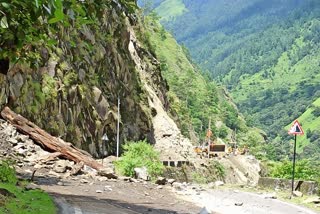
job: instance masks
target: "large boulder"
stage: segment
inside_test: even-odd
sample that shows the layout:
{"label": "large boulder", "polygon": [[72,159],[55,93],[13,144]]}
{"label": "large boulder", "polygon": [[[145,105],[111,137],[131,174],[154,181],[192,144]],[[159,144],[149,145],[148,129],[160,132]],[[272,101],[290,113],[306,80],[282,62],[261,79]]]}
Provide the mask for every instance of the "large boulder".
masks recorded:
{"label": "large boulder", "polygon": [[98,170],[98,175],[106,177],[109,179],[117,179],[118,177],[115,173],[114,169],[112,168],[105,168]]}
{"label": "large boulder", "polygon": [[149,177],[148,171],[146,167],[141,167],[139,168],[134,168],[135,176],[135,178],[140,179],[147,181],[150,180],[150,175]]}

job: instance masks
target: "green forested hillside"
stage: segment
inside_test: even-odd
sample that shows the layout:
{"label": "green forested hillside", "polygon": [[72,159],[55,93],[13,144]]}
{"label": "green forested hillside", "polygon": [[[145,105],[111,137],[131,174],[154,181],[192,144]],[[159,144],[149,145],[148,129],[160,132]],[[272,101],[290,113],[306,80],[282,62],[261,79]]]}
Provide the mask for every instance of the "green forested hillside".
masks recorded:
{"label": "green forested hillside", "polygon": [[208,127],[209,120],[211,120],[211,127],[215,137],[219,137],[230,143],[232,131],[237,130],[236,135],[240,143],[246,142],[248,144],[255,142],[261,142],[264,140],[258,130],[246,126],[245,122],[235,106],[230,100],[229,96],[223,87],[217,85],[206,77],[202,76],[200,72],[189,60],[190,55],[186,48],[179,46],[174,38],[159,24],[156,16],[152,13],[145,21],[146,28],[149,33],[149,41],[161,63],[161,70],[163,75],[168,82],[170,89],[170,98],[174,109],[177,113],[183,133],[192,139],[197,142],[203,140],[206,131]]}
{"label": "green forested hillside", "polygon": [[[287,132],[285,127],[307,110],[316,99],[320,97],[320,69],[319,65],[320,51],[320,2],[315,0],[239,0],[225,1],[221,0],[207,1],[201,4],[194,0],[183,0],[186,12],[173,18],[166,17],[162,21],[166,28],[173,32],[178,41],[186,45],[190,51],[192,58],[214,79],[228,88],[234,100],[250,125],[258,126],[267,132],[270,140],[274,143],[268,148],[277,147],[282,149],[279,153],[286,153],[289,149],[283,149],[285,145],[289,146]],[[310,141],[303,141],[298,152],[302,152],[304,147]],[[309,127],[306,121],[304,126]],[[162,8],[160,3],[158,10]]]}

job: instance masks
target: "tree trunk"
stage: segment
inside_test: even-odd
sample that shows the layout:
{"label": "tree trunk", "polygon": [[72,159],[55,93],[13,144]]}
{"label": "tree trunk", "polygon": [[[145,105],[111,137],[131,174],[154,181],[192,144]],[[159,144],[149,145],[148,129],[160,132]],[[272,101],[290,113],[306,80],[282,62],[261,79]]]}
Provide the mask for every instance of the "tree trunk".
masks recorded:
{"label": "tree trunk", "polygon": [[78,163],[82,161],[84,164],[98,170],[104,167],[96,161],[90,156],[89,156],[87,152],[81,150],[75,147],[71,143],[67,143],[62,140],[51,135],[36,125],[20,115],[15,113],[7,107],[2,110],[1,115],[2,117],[13,125],[16,129],[24,134],[29,135],[31,139],[32,139],[41,146],[45,149],[51,152],[60,152],[62,157],[75,162]]}

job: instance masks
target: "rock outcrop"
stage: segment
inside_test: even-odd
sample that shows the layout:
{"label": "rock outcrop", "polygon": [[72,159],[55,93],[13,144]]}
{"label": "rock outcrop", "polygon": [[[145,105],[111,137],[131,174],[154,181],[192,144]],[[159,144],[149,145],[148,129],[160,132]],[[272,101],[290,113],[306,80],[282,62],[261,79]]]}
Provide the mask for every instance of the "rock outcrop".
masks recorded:
{"label": "rock outcrop", "polygon": [[[51,134],[73,143],[77,147],[87,151],[95,157],[101,157],[103,151],[107,151],[103,155],[110,155],[115,153],[117,120],[120,119],[120,141],[147,139],[150,143],[155,143],[161,152],[168,150],[170,154],[165,155],[163,159],[171,158],[178,159],[185,158],[192,144],[182,136],[174,121],[167,115],[170,108],[166,93],[168,87],[160,72],[160,64],[150,51],[143,48],[134,32],[138,25],[137,19],[123,3],[113,0],[108,7],[95,11],[95,24],[86,24],[79,27],[71,26],[67,27],[62,26],[59,35],[46,35],[59,40],[54,48],[40,45],[34,45],[34,49],[42,56],[45,51],[44,63],[39,68],[23,63],[11,64],[9,73],[0,73],[0,108],[7,106],[47,131]],[[105,149],[101,139],[104,134],[107,134],[109,140]],[[118,108],[118,96],[120,100],[120,118],[117,114]]]}

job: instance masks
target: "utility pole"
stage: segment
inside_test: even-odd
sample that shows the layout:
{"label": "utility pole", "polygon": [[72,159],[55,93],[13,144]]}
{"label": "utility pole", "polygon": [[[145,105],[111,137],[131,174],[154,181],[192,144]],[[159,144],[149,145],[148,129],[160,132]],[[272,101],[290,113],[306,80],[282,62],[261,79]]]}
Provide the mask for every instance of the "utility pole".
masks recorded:
{"label": "utility pole", "polygon": [[119,156],[119,134],[120,120],[120,97],[118,94],[118,113],[117,128],[117,149],[116,154],[118,158]]}

